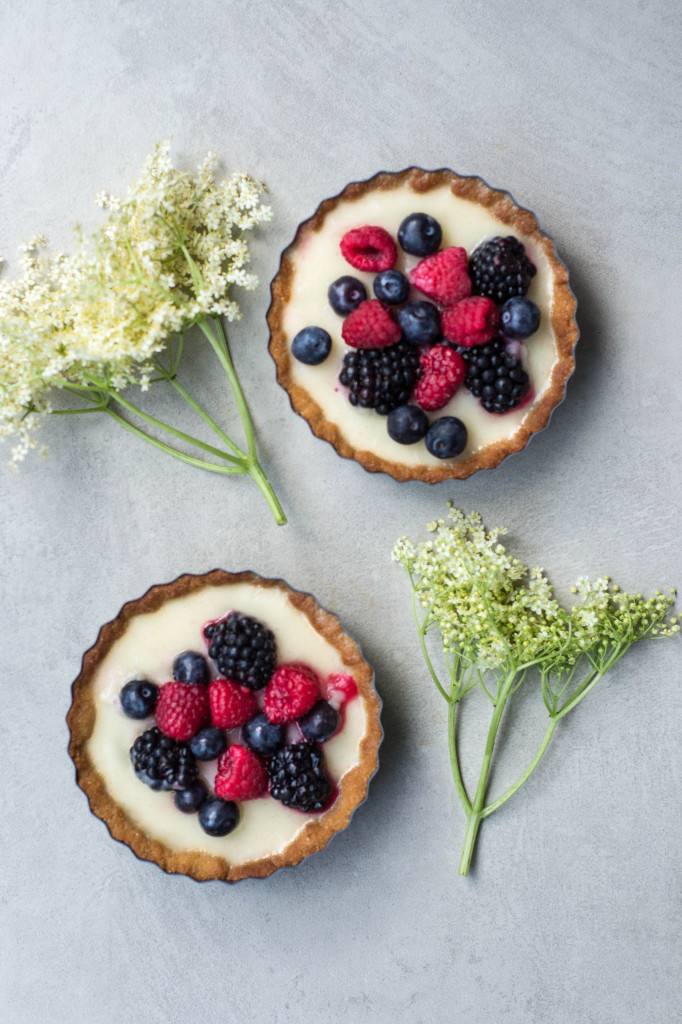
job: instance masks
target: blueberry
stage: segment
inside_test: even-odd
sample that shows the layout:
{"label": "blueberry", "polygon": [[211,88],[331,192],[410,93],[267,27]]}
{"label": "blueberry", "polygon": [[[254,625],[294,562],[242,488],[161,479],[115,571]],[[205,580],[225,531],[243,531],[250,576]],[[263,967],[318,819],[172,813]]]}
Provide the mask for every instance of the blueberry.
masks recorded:
{"label": "blueberry", "polygon": [[227,738],[224,731],[214,726],[207,726],[199,731],[191,740],[189,745],[192,752],[198,760],[207,761],[213,760],[221,755],[227,748]]}
{"label": "blueberry", "polygon": [[285,729],[280,725],[269,722],[265,713],[257,715],[244,725],[242,731],[242,739],[249,748],[256,753],[265,756],[270,756],[279,750],[285,743]]}
{"label": "blueberry", "polygon": [[455,417],[445,416],[434,421],[428,430],[425,441],[428,451],[437,458],[451,458],[461,453],[467,445],[467,430],[462,421]]}
{"label": "blueberry", "polygon": [[406,302],[409,294],[410,285],[406,276],[397,270],[388,270],[380,273],[374,278],[373,285],[374,295],[382,302],[391,305],[397,305]]}
{"label": "blueberry", "polygon": [[198,816],[201,827],[208,835],[218,837],[227,835],[236,827],[239,821],[239,811],[237,805],[231,801],[224,801],[217,797],[208,797],[200,807]]}
{"label": "blueberry", "polygon": [[390,437],[398,443],[407,445],[416,443],[426,435],[429,425],[428,417],[422,409],[414,405],[403,405],[390,412],[387,419],[387,429]]}
{"label": "blueberry", "polygon": [[525,339],[537,331],[540,320],[540,311],[536,304],[525,297],[518,296],[511,298],[504,303],[501,310],[501,317],[502,333],[509,338],[518,339]]}
{"label": "blueberry", "polygon": [[397,314],[397,318],[405,339],[414,345],[425,344],[433,345],[442,337],[441,330],[440,315],[436,305],[427,301],[417,301],[406,304]]}
{"label": "blueberry", "polygon": [[327,331],[317,326],[309,326],[301,330],[294,338],[292,344],[292,353],[297,360],[308,365],[318,365],[326,359],[331,349],[331,338]]}
{"label": "blueberry", "polygon": [[208,795],[208,789],[205,782],[201,779],[197,779],[191,786],[185,789],[176,791],[173,796],[174,802],[177,809],[187,814],[197,812],[205,801]]}
{"label": "blueberry", "polygon": [[172,669],[173,678],[178,682],[207,685],[210,680],[210,674],[208,664],[204,656],[197,652],[191,651],[185,651],[178,655],[173,662]]}
{"label": "blueberry", "polygon": [[326,701],[320,700],[314,705],[312,709],[299,719],[298,724],[304,737],[308,740],[322,742],[328,739],[338,728],[340,717],[338,711]]}
{"label": "blueberry", "polygon": [[333,282],[328,288],[328,300],[334,311],[344,317],[358,307],[362,301],[366,300],[367,294],[364,284],[356,278],[346,274]]}
{"label": "blueberry", "polygon": [[422,257],[436,252],[440,247],[442,240],[442,230],[440,224],[432,217],[423,213],[413,213],[403,220],[398,231],[398,240],[403,250],[411,254]]}
{"label": "blueberry", "polygon": [[127,717],[140,720],[149,717],[153,712],[156,705],[158,694],[158,686],[146,680],[132,680],[123,686],[120,693],[120,700],[122,709]]}

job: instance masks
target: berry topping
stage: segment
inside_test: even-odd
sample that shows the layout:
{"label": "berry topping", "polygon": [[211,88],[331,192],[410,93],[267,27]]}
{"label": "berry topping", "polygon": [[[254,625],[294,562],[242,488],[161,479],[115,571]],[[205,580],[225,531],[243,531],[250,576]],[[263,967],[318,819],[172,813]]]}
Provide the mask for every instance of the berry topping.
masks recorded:
{"label": "berry topping", "polygon": [[386,415],[409,399],[417,378],[419,363],[419,352],[405,340],[395,345],[378,350],[371,349],[348,352],[344,357],[339,378],[341,384],[349,388],[349,400],[352,405],[375,409],[380,415]]}
{"label": "berry topping", "polygon": [[357,684],[353,676],[345,673],[331,673],[327,678],[325,687],[328,697],[333,693],[337,698],[341,698],[345,702],[350,700],[357,696],[358,692]]}
{"label": "berry topping", "polygon": [[442,305],[451,305],[471,295],[471,282],[468,271],[466,250],[460,247],[449,247],[433,254],[420,261],[410,274],[410,283],[434,301]]}
{"label": "berry topping", "polygon": [[536,304],[524,297],[518,296],[510,299],[504,304],[501,310],[501,330],[505,336],[515,339],[525,339],[537,331],[540,321],[540,311]]}
{"label": "berry topping", "polygon": [[307,712],[315,703],[319,696],[319,678],[312,668],[300,663],[290,663],[279,667],[266,687],[264,699],[264,711],[269,721],[280,724],[295,720]]}
{"label": "berry topping", "polygon": [[477,247],[474,251],[469,262],[469,271],[472,283],[472,294],[486,296],[498,304],[504,303],[511,297],[525,295],[529,289],[531,280],[536,275],[536,268],[526,255],[523,244],[514,236],[497,237]]}
{"label": "berry topping", "polygon": [[221,800],[217,797],[209,797],[200,807],[198,817],[200,825],[206,834],[215,837],[222,837],[232,832],[239,822],[239,809],[234,802]]}
{"label": "berry topping", "polygon": [[264,713],[260,713],[245,724],[242,730],[242,738],[245,744],[256,753],[265,756],[270,756],[283,747],[286,737],[285,728],[281,725],[270,722]]}
{"label": "berry topping", "polygon": [[428,429],[429,424],[428,417],[417,405],[404,405],[398,407],[390,412],[387,419],[387,429],[390,437],[398,443],[408,445],[413,444],[423,439]]}
{"label": "berry topping", "polygon": [[191,740],[189,745],[192,752],[198,760],[209,761],[216,759],[227,749],[227,739],[223,730],[214,726],[207,726],[199,731]]}
{"label": "berry topping", "polygon": [[216,795],[224,800],[247,800],[257,798],[266,792],[268,785],[268,774],[263,763],[253,751],[241,745],[233,744],[219,757],[218,770],[214,784]]}
{"label": "berry topping", "polygon": [[364,284],[356,278],[345,274],[330,285],[328,291],[328,300],[334,311],[341,316],[346,316],[362,302],[367,299],[367,292]]}
{"label": "berry topping", "polygon": [[455,417],[445,416],[434,421],[427,432],[425,441],[428,451],[437,458],[445,459],[459,455],[466,448],[467,438],[467,430],[462,421]]}
{"label": "berry topping", "polygon": [[210,640],[209,655],[217,664],[221,674],[236,682],[253,690],[257,690],[265,686],[273,672],[276,655],[276,646],[274,636],[268,628],[255,619],[238,612],[232,612],[227,618],[219,622],[211,624],[205,628],[204,635]]}
{"label": "berry topping", "polygon": [[181,790],[190,787],[197,778],[198,771],[195,759],[187,745],[163,735],[158,727],[152,727],[136,738],[130,750],[130,755],[135,773],[140,780],[154,790]]}
{"label": "berry topping", "polygon": [[122,710],[127,717],[140,720],[148,717],[153,713],[158,697],[158,687],[153,683],[146,680],[132,680],[123,686],[120,693],[120,701]]}
{"label": "berry topping", "polygon": [[308,813],[325,809],[332,793],[332,787],[326,773],[323,752],[316,742],[307,742],[298,744],[287,745],[269,760],[267,768],[270,779],[270,795],[286,806]]}
{"label": "berry topping", "polygon": [[374,278],[373,285],[374,294],[378,300],[389,305],[401,304],[407,301],[410,289],[410,283],[404,274],[395,270],[388,270],[379,274]]}
{"label": "berry topping", "polygon": [[172,673],[174,679],[181,682],[207,685],[210,679],[210,673],[208,663],[202,654],[192,651],[185,651],[177,656],[173,662]]}
{"label": "berry topping", "polygon": [[398,323],[406,340],[414,345],[433,344],[440,340],[442,336],[440,314],[435,305],[426,301],[415,301],[408,304],[398,312]]}
{"label": "berry topping", "polygon": [[209,717],[209,703],[206,689],[203,685],[171,681],[160,687],[155,710],[156,724],[165,735],[177,740],[190,740]]}
{"label": "berry topping", "polygon": [[322,328],[315,326],[308,326],[299,331],[292,341],[292,354],[298,361],[308,365],[318,365],[325,361],[331,350],[332,341],[329,333]]}
{"label": "berry topping", "polygon": [[499,330],[500,315],[493,301],[488,298],[477,296],[465,299],[443,311],[442,318],[443,335],[448,341],[461,346],[473,346],[483,344],[495,336]]}
{"label": "berry topping", "polygon": [[350,347],[362,349],[377,348],[393,345],[400,340],[401,329],[378,300],[374,299],[365,301],[349,314],[342,327],[341,333],[344,340]]}
{"label": "berry topping", "polygon": [[428,214],[420,213],[413,213],[403,220],[398,231],[398,241],[404,251],[417,256],[425,256],[436,252],[440,247],[442,240],[442,229],[438,222]]}
{"label": "berry topping", "polygon": [[339,726],[340,716],[337,710],[325,700],[320,700],[298,722],[299,727],[306,740],[323,742],[333,735]]}
{"label": "berry topping", "polygon": [[482,404],[487,411],[502,414],[519,405],[529,390],[529,377],[518,357],[507,351],[503,338],[497,338],[487,344],[463,351],[462,355],[467,365],[467,376],[464,383],[474,396],[480,399]]}
{"label": "berry topping", "polygon": [[187,814],[194,813],[200,808],[208,796],[208,789],[203,779],[198,778],[193,784],[186,789],[176,791],[173,795],[174,803],[177,809]]}
{"label": "berry topping", "polygon": [[421,354],[421,363],[422,375],[413,393],[413,399],[423,410],[434,411],[443,408],[450,400],[466,377],[467,368],[462,356],[447,345],[437,345]]}
{"label": "berry topping", "polygon": [[230,680],[224,679],[217,679],[211,683],[208,690],[212,723],[220,729],[227,729],[238,728],[245,724],[257,711],[257,705],[253,691]]}
{"label": "berry topping", "polygon": [[394,266],[397,256],[396,248],[392,237],[384,228],[376,226],[365,226],[348,231],[341,240],[340,245],[341,251],[347,262],[359,271],[378,272],[390,269]]}

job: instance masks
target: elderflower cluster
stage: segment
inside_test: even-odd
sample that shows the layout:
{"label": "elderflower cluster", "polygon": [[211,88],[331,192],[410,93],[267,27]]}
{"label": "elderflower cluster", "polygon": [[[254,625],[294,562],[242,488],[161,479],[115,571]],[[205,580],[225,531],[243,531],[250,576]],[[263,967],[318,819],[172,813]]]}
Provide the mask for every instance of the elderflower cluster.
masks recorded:
{"label": "elderflower cluster", "polygon": [[87,244],[81,237],[75,253],[46,255],[44,238],[36,237],[23,246],[22,275],[14,281],[0,281],[0,437],[17,437],[11,458],[18,463],[34,444],[33,433],[50,409],[51,388],[86,388],[95,382],[118,391],[131,383],[148,387],[154,356],[163,349],[171,335],[181,333],[202,317],[223,316],[232,321],[240,316],[238,304],[228,296],[232,284],[252,290],[258,279],[246,269],[250,256],[243,233],[270,219],[272,210],[261,203],[263,184],[238,171],[220,183],[215,180],[216,156],[210,153],[194,173],[174,170],[167,141],[158,145],[146,161],[140,177],[122,199],[100,191],[95,202],[108,213],[108,220]]}
{"label": "elderflower cluster", "polygon": [[669,635],[680,630],[676,619],[665,620],[674,599],[658,593],[649,600],[622,592],[605,577],[592,583],[581,577],[574,590],[583,600],[568,613],[554,600],[551,586],[539,568],[528,571],[520,561],[508,555],[498,537],[507,531],[495,528],[487,533],[477,512],[466,515],[450,506],[447,517],[429,525],[435,537],[415,544],[405,537],[398,541],[391,556],[409,572],[418,600],[439,629],[446,652],[455,652],[464,663],[476,664],[483,670],[517,669],[536,664],[559,675],[570,668],[586,651],[597,660],[646,636]]}

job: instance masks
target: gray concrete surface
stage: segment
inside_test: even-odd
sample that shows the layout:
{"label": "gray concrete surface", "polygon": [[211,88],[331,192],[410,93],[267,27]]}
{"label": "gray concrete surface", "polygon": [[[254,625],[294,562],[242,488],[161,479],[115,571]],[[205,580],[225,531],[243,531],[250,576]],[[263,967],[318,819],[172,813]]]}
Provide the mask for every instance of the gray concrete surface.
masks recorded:
{"label": "gray concrete surface", "polygon": [[[177,162],[193,166],[208,149],[266,179],[276,217],[253,248],[262,287],[244,302],[244,320],[231,331],[232,352],[253,406],[263,458],[291,521],[279,530],[248,480],[221,480],[169,460],[95,417],[52,421],[45,432],[50,454],[1,477],[3,738],[0,1015],[7,1024],[177,1024],[181,1022],[467,1022],[471,1024],[671,1024],[679,1020],[680,640],[639,647],[561,728],[545,762],[520,796],[484,825],[471,878],[455,877],[464,824],[449,777],[443,708],[424,671],[412,627],[406,581],[388,559],[392,543],[404,531],[417,536],[449,499],[509,528],[518,555],[544,566],[562,594],[579,574],[611,573],[624,587],[646,590],[680,584],[679,185],[679,10],[672,0],[588,3],[307,2],[6,0],[0,12],[1,247],[14,273],[18,243],[38,230],[67,245],[72,223],[97,224],[94,193],[124,189],[157,139],[172,135]],[[64,718],[82,653],[124,601],[182,572],[218,566],[282,576],[338,611],[374,663],[386,710],[382,768],[350,829],[297,869],[234,887],[167,877],[110,839],[73,782]],[[341,459],[291,412],[266,350],[268,283],[297,223],[348,181],[413,163],[479,174],[535,210],[571,269],[582,329],[578,368],[552,424],[522,455],[465,483],[402,486]],[[525,763],[541,724],[530,710],[504,745],[509,771]],[[197,347],[187,371],[220,410],[224,394],[209,357]],[[468,728],[481,734],[485,717],[473,710]]]}

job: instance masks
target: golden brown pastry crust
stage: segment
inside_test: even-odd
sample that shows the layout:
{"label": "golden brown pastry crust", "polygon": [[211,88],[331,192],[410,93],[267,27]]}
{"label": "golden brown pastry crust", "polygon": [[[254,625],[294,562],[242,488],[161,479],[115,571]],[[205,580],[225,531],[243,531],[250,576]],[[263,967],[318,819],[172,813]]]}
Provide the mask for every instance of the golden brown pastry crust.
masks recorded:
{"label": "golden brown pastry crust", "polygon": [[[306,419],[315,435],[330,442],[342,457],[355,459],[369,472],[385,472],[400,481],[419,480],[429,483],[466,478],[478,470],[494,468],[509,455],[523,449],[532,435],[545,427],[555,406],[563,400],[566,384],[574,369],[574,350],[579,334],[575,318],[576,300],[569,286],[567,270],[558,257],[553,240],[541,231],[533,213],[516,205],[508,193],[491,188],[478,177],[462,177],[447,169],[428,171],[412,167],[399,172],[382,172],[367,181],[351,183],[337,196],[324,200],[310,219],[300,224],[293,241],[282,256],[279,270],[271,285],[271,303],[267,316],[270,333],[269,349],[277,368],[277,380],[288,392],[292,408]],[[344,201],[357,199],[371,191],[387,191],[406,186],[418,194],[443,186],[448,184],[453,194],[486,207],[499,221],[527,237],[543,251],[550,265],[554,281],[551,319],[557,343],[558,355],[546,390],[514,434],[463,458],[444,460],[442,464],[409,466],[383,458],[370,451],[357,449],[349,443],[337,425],[328,421],[320,407],[304,388],[293,380],[289,339],[282,327],[282,317],[290,298],[295,267],[290,254],[307,231],[320,231],[328,213]]]}
{"label": "golden brown pastry crust", "polygon": [[[168,873],[182,873],[200,881],[215,879],[233,882],[247,877],[266,877],[280,867],[297,865],[304,857],[323,848],[334,834],[346,827],[356,806],[364,800],[370,780],[378,765],[377,752],[382,736],[380,721],[380,701],[375,689],[373,671],[362,656],[357,642],[343,630],[337,617],[319,606],[311,595],[294,590],[281,580],[263,578],[251,572],[232,573],[215,570],[202,576],[184,574],[170,584],[152,586],[141,598],[126,603],[114,620],[102,626],[95,644],[84,655],[80,672],[72,686],[72,704],[66,720],[70,730],[69,753],[75,764],[77,782],[87,796],[92,812],[105,822],[112,837],[127,844],[140,859],[153,861]],[[115,642],[123,635],[130,620],[138,615],[154,611],[166,602],[206,587],[230,583],[248,583],[256,587],[275,588],[286,593],[291,604],[306,616],[315,630],[337,649],[345,666],[352,671],[367,712],[367,729],[361,742],[359,763],[344,774],[340,782],[338,795],[329,810],[310,819],[303,830],[280,853],[252,862],[232,865],[225,858],[198,851],[176,851],[149,837],[135,825],[109,795],[103,780],[90,760],[87,745],[95,724],[96,709],[91,685],[94,673]]]}

